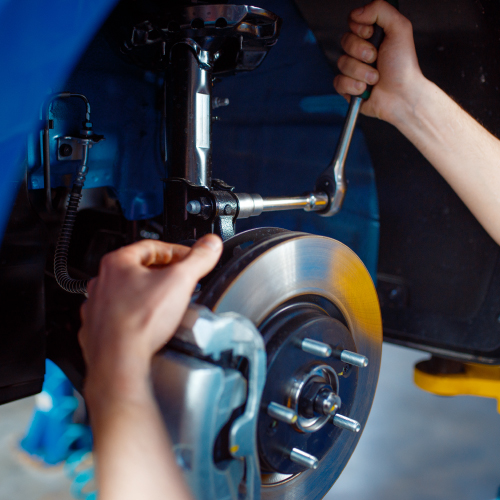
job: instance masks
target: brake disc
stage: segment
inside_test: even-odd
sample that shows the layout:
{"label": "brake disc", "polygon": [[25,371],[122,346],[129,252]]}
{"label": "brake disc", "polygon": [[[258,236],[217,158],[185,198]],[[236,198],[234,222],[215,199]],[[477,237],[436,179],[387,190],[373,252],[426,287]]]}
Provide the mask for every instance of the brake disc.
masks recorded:
{"label": "brake disc", "polygon": [[[225,242],[223,265],[206,284],[198,301],[218,313],[234,311],[247,317],[257,326],[264,338],[268,357],[267,380],[262,399],[257,435],[262,478],[262,499],[320,499],[326,494],[342,471],[357,445],[361,432],[351,432],[333,425],[333,415],[318,406],[318,400],[329,408],[334,400],[339,406],[337,413],[359,422],[362,431],[367,420],[374,396],[380,367],[382,336],[381,316],[376,292],[369,274],[362,262],[348,247],[330,238],[270,228],[262,228],[239,234]],[[269,414],[268,408],[272,402],[297,412],[298,419],[287,422]],[[339,355],[344,349],[365,356],[370,361],[366,367],[353,366],[344,362]],[[332,356],[304,350],[304,340],[316,342],[331,347]],[[318,460],[306,467],[303,460],[294,460],[292,450],[299,450]]]}

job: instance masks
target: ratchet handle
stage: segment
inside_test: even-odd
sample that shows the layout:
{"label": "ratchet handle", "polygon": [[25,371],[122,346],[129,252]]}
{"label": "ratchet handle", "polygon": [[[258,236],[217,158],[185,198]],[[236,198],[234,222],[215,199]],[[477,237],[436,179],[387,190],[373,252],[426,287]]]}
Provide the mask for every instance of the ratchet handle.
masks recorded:
{"label": "ratchet handle", "polygon": [[[369,86],[361,96],[352,96],[344,124],[334,156],[330,164],[316,181],[315,192],[324,193],[328,196],[328,203],[326,208],[318,213],[320,216],[329,217],[335,215],[341,208],[344,200],[347,187],[344,171],[345,163],[351,141],[362,103],[370,97],[372,86]],[[384,32],[382,28],[375,24],[373,36],[368,40],[378,49],[383,41],[384,37]],[[385,0],[395,7],[398,8],[398,0]],[[376,62],[371,65],[376,67]]]}
{"label": "ratchet handle", "polygon": [[[374,27],[374,32],[372,36],[368,40],[378,51],[383,41],[385,36],[384,31],[379,25],[375,24]],[[360,97],[364,100],[369,99],[373,86],[369,84],[366,89]],[[399,10],[399,4],[398,0],[385,0],[394,7]],[[377,61],[376,61],[372,63],[371,62],[370,66],[377,68]]]}

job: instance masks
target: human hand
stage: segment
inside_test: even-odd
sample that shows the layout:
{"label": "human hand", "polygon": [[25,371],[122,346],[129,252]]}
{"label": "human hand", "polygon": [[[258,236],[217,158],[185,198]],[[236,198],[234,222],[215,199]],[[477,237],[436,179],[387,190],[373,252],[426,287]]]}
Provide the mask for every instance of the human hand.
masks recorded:
{"label": "human hand", "polygon": [[[414,44],[412,26],[409,20],[399,13],[399,11],[384,0],[377,0],[363,7],[352,11],[349,20],[350,33],[345,33],[340,43],[346,54],[341,56],[338,61],[338,66],[341,72],[334,80],[334,86],[338,93],[349,99],[351,95],[361,95],[366,89],[367,84],[375,85],[368,100],[363,103],[361,110],[365,115],[376,117],[395,124],[409,107],[414,107],[420,98],[420,89],[424,78],[419,66]],[[378,51],[367,41],[373,34],[373,26],[376,23],[384,29],[385,37]],[[370,67],[370,64],[377,60],[377,68]]]}
{"label": "human hand", "polygon": [[151,240],[144,240],[105,255],[102,259],[98,277],[91,281],[88,288],[88,299],[81,308],[82,326],[78,335],[87,367],[86,392],[90,387],[101,393],[105,390],[129,392],[136,380],[143,381],[148,378],[151,356],[173,336],[186,310],[198,280],[212,270],[220,257],[222,246],[221,239],[212,234],[200,239],[192,248]]}

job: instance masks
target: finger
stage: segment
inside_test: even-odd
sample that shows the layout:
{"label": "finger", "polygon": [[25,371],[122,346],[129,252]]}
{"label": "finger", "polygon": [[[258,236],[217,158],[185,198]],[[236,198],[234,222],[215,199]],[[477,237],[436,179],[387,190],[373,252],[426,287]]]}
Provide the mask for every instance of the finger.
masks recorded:
{"label": "finger", "polygon": [[97,278],[91,278],[87,285],[87,296],[91,296],[90,295],[95,288],[97,282]]}
{"label": "finger", "polygon": [[114,260],[113,265],[141,265],[146,267],[155,266],[162,266],[175,263],[184,259],[187,254],[189,254],[190,248],[180,245],[167,243],[160,241],[147,239],[140,241],[122,248],[104,257],[108,260]]}
{"label": "finger", "polygon": [[372,44],[367,41],[362,39],[358,36],[351,33],[347,33],[341,38],[341,43],[342,47],[347,54],[352,57],[361,61],[368,63],[372,63],[376,60],[377,56],[377,50]]}
{"label": "finger", "polygon": [[376,69],[351,57],[344,55],[339,58],[338,62],[338,66],[342,74],[354,80],[362,82],[370,85],[374,85],[378,82],[379,74]]}
{"label": "finger", "polygon": [[80,317],[82,324],[86,319],[87,301],[84,301],[80,307]]}
{"label": "finger", "polygon": [[358,36],[364,39],[368,39],[373,35],[374,31],[373,25],[366,25],[354,22],[355,21],[349,20],[349,27],[352,32],[353,33]]}
{"label": "finger", "polygon": [[222,252],[222,241],[217,235],[206,235],[197,241],[190,250],[189,254],[178,264],[186,269],[189,269],[190,276],[197,281],[208,273],[214,268],[218,261]]}
{"label": "finger", "polygon": [[401,15],[397,9],[384,0],[375,0],[364,7],[358,8],[351,12],[350,19],[356,23],[367,25],[377,24],[382,27],[387,36],[400,30],[402,24],[408,24],[409,22],[405,17]]}
{"label": "finger", "polygon": [[344,75],[337,75],[334,80],[334,87],[337,92],[345,97],[346,94],[353,95],[359,95],[363,93],[366,88],[366,83],[358,81]]}

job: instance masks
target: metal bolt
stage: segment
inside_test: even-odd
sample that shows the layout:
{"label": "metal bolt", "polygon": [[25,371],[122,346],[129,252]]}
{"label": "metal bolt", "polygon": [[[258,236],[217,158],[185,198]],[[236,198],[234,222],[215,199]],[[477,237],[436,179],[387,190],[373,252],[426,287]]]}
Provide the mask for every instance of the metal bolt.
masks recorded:
{"label": "metal bolt", "polygon": [[332,391],[328,389],[320,392],[316,397],[314,403],[314,409],[316,412],[326,416],[330,415],[334,415],[340,408],[341,404],[341,400],[339,396]]}
{"label": "metal bolt", "polygon": [[287,424],[294,424],[297,420],[298,417],[295,411],[287,407],[274,402],[271,402],[268,406],[267,411],[268,415],[273,418],[277,420],[281,421]]}
{"label": "metal bolt", "polygon": [[332,423],[337,427],[357,433],[361,430],[361,426],[359,422],[349,418],[342,415],[336,414],[333,418]]}
{"label": "metal bolt", "polygon": [[186,211],[191,214],[195,215],[200,213],[202,208],[201,203],[197,200],[192,200],[187,203],[186,207]]}
{"label": "metal bolt", "polygon": [[312,469],[317,469],[319,462],[317,458],[294,447],[290,453],[290,460],[304,467]]}
{"label": "metal bolt", "polygon": [[328,345],[324,343],[307,338],[304,338],[301,343],[301,349],[305,352],[312,354],[319,357],[327,358],[331,356],[332,352],[332,348]]}
{"label": "metal bolt", "polygon": [[225,98],[215,97],[213,98],[212,99],[212,105],[213,109],[216,109],[220,107],[224,107],[229,105],[230,103],[229,98]]}
{"label": "metal bolt", "polygon": [[61,157],[68,157],[72,155],[73,151],[72,145],[65,143],[61,145],[59,149],[59,153]]}
{"label": "metal bolt", "polygon": [[351,365],[362,367],[366,367],[368,364],[368,358],[364,356],[347,350],[343,350],[337,355],[342,361]]}

